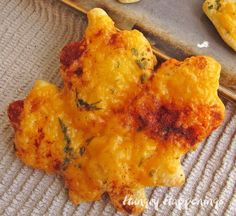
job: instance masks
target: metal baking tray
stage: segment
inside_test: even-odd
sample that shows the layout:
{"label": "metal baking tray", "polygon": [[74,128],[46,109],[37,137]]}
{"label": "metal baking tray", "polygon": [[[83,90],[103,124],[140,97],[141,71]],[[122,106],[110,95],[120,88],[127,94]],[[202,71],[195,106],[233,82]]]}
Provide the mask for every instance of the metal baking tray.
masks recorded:
{"label": "metal baking tray", "polygon": [[[140,2],[132,4],[123,4],[119,3],[115,0],[60,0],[70,6],[83,13],[85,13],[90,9],[97,7],[103,8],[112,17],[115,22],[117,27],[123,29],[137,29],[143,32],[153,46],[154,52],[160,59],[165,60],[171,57],[181,60],[189,56],[196,55],[209,55],[221,62],[222,68],[219,91],[220,94],[230,100],[236,102],[236,53],[229,47],[225,43],[220,37],[213,25],[204,14],[202,10],[202,5],[204,1],[194,0],[188,1],[190,0],[141,0]],[[209,47],[200,47],[205,42]]]}

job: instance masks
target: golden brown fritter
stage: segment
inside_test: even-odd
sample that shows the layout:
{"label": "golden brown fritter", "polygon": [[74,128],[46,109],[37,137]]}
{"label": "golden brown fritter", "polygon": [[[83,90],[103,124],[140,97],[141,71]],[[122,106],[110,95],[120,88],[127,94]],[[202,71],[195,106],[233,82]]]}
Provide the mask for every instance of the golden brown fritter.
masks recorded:
{"label": "golden brown fritter", "polygon": [[[135,91],[137,84],[142,83],[150,76],[156,63],[156,59],[152,52],[151,46],[142,33],[136,30],[128,31],[119,31],[115,28],[114,23],[102,9],[95,9],[88,13],[88,27],[86,30],[84,39],[80,42],[74,42],[67,45],[63,49],[60,57],[61,65],[61,73],[64,80],[65,88],[64,87],[65,97],[69,104],[68,109],[69,112],[78,113],[78,118],[75,119],[77,125],[85,124],[87,128],[88,119],[98,121],[98,116],[107,114],[111,107],[121,104],[125,97]],[[98,112],[86,112],[90,110],[95,110]],[[93,76],[93,82],[90,81]]]}
{"label": "golden brown fritter", "polygon": [[236,51],[236,1],[234,0],[206,0],[203,5],[203,10],[208,17],[214,25],[221,36],[226,43]]}
{"label": "golden brown fritter", "polygon": [[[64,88],[60,90],[53,85],[43,81],[37,81],[32,90],[25,100],[14,102],[9,106],[8,112],[9,118],[15,130],[15,144],[18,157],[28,165],[49,172],[55,172],[64,177],[71,201],[76,204],[86,201],[98,200],[106,194],[117,209],[129,213],[138,213],[143,211],[147,202],[144,189],[145,186],[179,186],[183,184],[185,177],[180,163],[181,157],[209,135],[222,121],[224,117],[224,106],[218,97],[217,93],[220,71],[220,65],[213,58],[202,56],[189,58],[182,62],[172,59],[165,62],[157,70],[153,71],[156,61],[149,44],[139,31],[117,31],[112,21],[102,9],[94,9],[88,13],[89,25],[83,40],[66,45],[61,54],[61,73],[64,80]],[[130,197],[137,202],[130,205],[126,202]]]}
{"label": "golden brown fritter", "polygon": [[64,165],[64,161],[71,149],[75,149],[76,150],[82,139],[80,131],[74,129],[70,127],[71,121],[70,117],[66,116],[64,110],[65,103],[61,98],[61,91],[58,90],[57,87],[44,81],[37,81],[30,93],[24,101],[18,101],[11,103],[8,109],[9,118],[13,125],[15,130],[15,147],[17,152],[17,156],[25,163],[30,166],[44,170],[47,172],[58,172]]}

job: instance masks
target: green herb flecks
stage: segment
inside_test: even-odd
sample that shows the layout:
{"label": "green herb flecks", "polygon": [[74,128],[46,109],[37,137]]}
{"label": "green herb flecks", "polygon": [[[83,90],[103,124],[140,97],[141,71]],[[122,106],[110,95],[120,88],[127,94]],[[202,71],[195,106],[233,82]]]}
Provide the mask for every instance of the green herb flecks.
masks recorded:
{"label": "green herb flecks", "polygon": [[155,170],[150,170],[149,172],[149,176],[152,177],[154,176],[155,172]]}
{"label": "green herb flecks", "polygon": [[77,164],[76,167],[76,168],[81,169],[82,168],[81,164]]}
{"label": "green herb flecks", "polygon": [[64,135],[64,139],[65,141],[67,146],[69,146],[71,144],[71,140],[68,134],[68,130],[67,127],[61,119],[59,117],[59,123],[62,131]]}
{"label": "green herb flecks", "polygon": [[139,162],[138,167],[141,167],[143,163],[144,159],[142,157]]}
{"label": "green herb flecks", "polygon": [[67,145],[64,147],[64,152],[70,154],[73,150],[73,148]]}
{"label": "green herb flecks", "polygon": [[148,60],[149,62],[149,59],[146,59],[144,56],[144,52],[140,55],[137,49],[135,48],[131,48],[131,52],[133,56],[137,57],[136,61],[135,59],[136,64],[140,67],[139,68],[143,70],[146,69],[147,63]]}
{"label": "green herb flecks", "polygon": [[59,123],[62,131],[64,135],[65,147],[64,146],[65,157],[64,161],[62,165],[62,169],[65,170],[67,167],[70,161],[70,160],[73,156],[73,148],[71,146],[71,140],[68,134],[68,129],[64,122],[59,117]]}
{"label": "green herb flecks", "polygon": [[63,164],[62,165],[62,170],[65,170],[67,167],[70,161],[70,160],[67,156],[64,160]]}
{"label": "green herb flecks", "polygon": [[216,10],[219,10],[221,6],[221,0],[217,0],[215,1],[216,3]]}
{"label": "green herb flecks", "polygon": [[98,104],[102,101],[93,102],[95,103],[90,103],[90,104],[82,99],[78,99],[77,104],[77,106],[81,107],[87,110],[99,110],[102,108],[97,107],[97,103]]}
{"label": "green herb flecks", "polygon": [[147,63],[147,61],[142,59],[143,60],[136,60],[136,64],[140,67],[139,68],[143,70],[146,69]]}
{"label": "green herb flecks", "polygon": [[213,9],[214,6],[213,5],[209,5],[208,8],[209,10]]}
{"label": "green herb flecks", "polygon": [[85,145],[89,145],[91,142],[95,137],[96,136],[93,136],[91,137],[87,139],[86,139],[85,143],[87,144]]}
{"label": "green herb flecks", "polygon": [[139,54],[137,49],[135,48],[131,48],[131,51],[132,55],[136,56],[136,58]]}
{"label": "green herb flecks", "polygon": [[111,94],[114,94],[115,93],[115,89],[111,88],[110,90]]}
{"label": "green herb flecks", "polygon": [[117,62],[115,67],[118,68],[120,67],[120,62],[119,61]]}
{"label": "green herb flecks", "polygon": [[79,97],[77,90],[76,93],[76,106],[79,108],[81,108],[88,111],[100,110],[103,109],[97,106],[100,102],[101,104],[101,100],[93,103],[89,103],[84,100],[80,98]]}
{"label": "green herb flecks", "polygon": [[146,74],[142,74],[140,77],[140,81],[143,85],[144,83],[147,79],[147,78]]}
{"label": "green herb flecks", "polygon": [[80,152],[79,150],[80,156],[83,156],[85,152],[85,147],[83,146],[81,147],[80,148]]}

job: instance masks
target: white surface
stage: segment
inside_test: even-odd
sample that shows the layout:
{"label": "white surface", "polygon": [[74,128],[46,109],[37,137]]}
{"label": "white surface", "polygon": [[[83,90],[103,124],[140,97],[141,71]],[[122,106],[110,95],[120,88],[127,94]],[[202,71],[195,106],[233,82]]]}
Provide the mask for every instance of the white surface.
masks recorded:
{"label": "white surface", "polygon": [[[16,158],[13,148],[13,131],[9,123],[6,113],[7,106],[11,101],[24,98],[29,91],[36,79],[44,79],[59,85],[61,81],[58,71],[59,63],[59,52],[66,42],[80,38],[85,25],[83,17],[55,1],[43,0],[0,0],[0,7],[0,121],[0,215],[82,215],[118,215],[110,204],[106,204],[102,201],[94,203],[84,203],[78,207],[73,205],[69,201],[61,180],[57,177],[47,175],[39,171],[31,169],[25,166]],[[218,129],[194,152],[189,153],[183,160],[183,164],[187,178],[186,183],[182,188],[148,188],[147,193],[150,199],[159,200],[158,212],[152,206],[145,211],[144,215],[203,215],[236,215],[236,114],[236,107],[227,103],[227,113],[224,125]],[[164,200],[170,196],[175,199],[221,199],[223,203],[218,210],[210,206],[202,206],[190,205],[188,210],[179,210],[173,205],[165,205]]]}

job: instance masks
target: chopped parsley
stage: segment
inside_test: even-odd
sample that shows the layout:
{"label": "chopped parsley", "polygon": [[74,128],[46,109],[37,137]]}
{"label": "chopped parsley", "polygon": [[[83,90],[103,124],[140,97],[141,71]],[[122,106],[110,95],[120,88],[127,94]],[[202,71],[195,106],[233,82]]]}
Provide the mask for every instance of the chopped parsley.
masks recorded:
{"label": "chopped parsley", "polygon": [[78,92],[76,92],[76,106],[86,110],[88,111],[99,110],[103,109],[97,106],[101,101],[102,100],[93,103],[89,103],[84,100],[80,98],[79,99]]}
{"label": "chopped parsley", "polygon": [[143,60],[136,60],[136,64],[140,67],[139,68],[144,70],[145,69],[146,69],[147,62]]}
{"label": "chopped parsley", "polygon": [[111,88],[110,90],[111,94],[114,94],[115,93],[115,89]]}
{"label": "chopped parsley", "polygon": [[139,162],[138,167],[140,167],[143,163],[143,158],[141,158]]}
{"label": "chopped parsley", "polygon": [[82,99],[78,99],[77,104],[77,106],[81,107],[87,110],[99,110],[102,108],[97,107],[97,103],[98,104],[102,101],[93,102],[95,103],[90,103],[90,104]]}
{"label": "chopped parsley", "polygon": [[73,148],[69,145],[71,145],[71,140],[68,134],[68,129],[64,122],[59,117],[59,123],[62,131],[64,135],[64,140],[66,144],[64,148],[64,153],[65,151],[66,156],[62,165],[62,169],[65,170],[67,167],[70,161],[70,157],[73,156]]}
{"label": "chopped parsley", "polygon": [[210,4],[212,3],[208,2],[208,9],[211,10],[212,9],[219,10],[222,5],[221,4],[221,0],[215,0],[215,4]]}
{"label": "chopped parsley", "polygon": [[67,167],[70,161],[70,160],[67,156],[64,160],[63,165],[62,163],[62,168],[64,171]]}
{"label": "chopped parsley", "polygon": [[85,141],[88,146],[91,142],[95,137],[96,136],[93,136],[87,139],[85,140],[87,141]]}
{"label": "chopped parsley", "polygon": [[146,69],[147,63],[148,60],[149,62],[149,59],[147,59],[144,57],[143,56],[145,55],[143,51],[141,54],[141,56],[139,53],[137,49],[135,48],[131,48],[131,52],[133,56],[138,57],[140,56],[140,59],[136,59],[135,61],[136,63],[139,67],[139,68],[143,70]]}
{"label": "chopped parsley", "polygon": [[131,51],[132,55],[137,56],[138,56],[138,50],[135,48],[131,48]]}
{"label": "chopped parsley", "polygon": [[216,4],[216,10],[219,10],[221,6],[221,0],[215,0]]}
{"label": "chopped parsley", "polygon": [[64,152],[70,154],[73,150],[73,148],[67,145],[64,147]]}
{"label": "chopped parsley", "polygon": [[120,63],[119,60],[116,64],[116,68],[119,68],[120,67]]}
{"label": "chopped parsley", "polygon": [[80,156],[83,156],[85,152],[85,147],[83,146],[81,147],[80,148]]}
{"label": "chopped parsley", "polygon": [[64,135],[64,139],[68,147],[71,143],[71,140],[68,134],[68,130],[67,127],[61,119],[59,117],[59,123],[62,131]]}
{"label": "chopped parsley", "polygon": [[145,74],[142,74],[140,77],[140,82],[143,84],[146,80],[147,78]]}
{"label": "chopped parsley", "polygon": [[213,5],[209,5],[208,8],[209,10],[213,9]]}
{"label": "chopped parsley", "polygon": [[151,177],[153,177],[155,173],[155,170],[150,170],[149,175]]}

